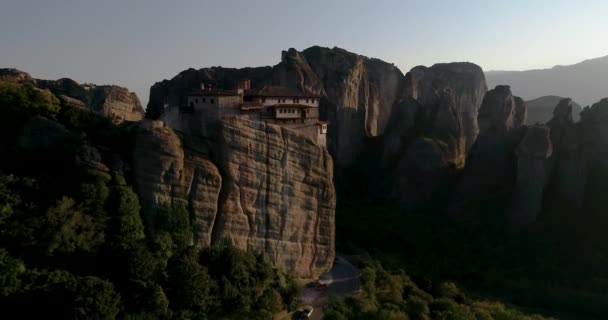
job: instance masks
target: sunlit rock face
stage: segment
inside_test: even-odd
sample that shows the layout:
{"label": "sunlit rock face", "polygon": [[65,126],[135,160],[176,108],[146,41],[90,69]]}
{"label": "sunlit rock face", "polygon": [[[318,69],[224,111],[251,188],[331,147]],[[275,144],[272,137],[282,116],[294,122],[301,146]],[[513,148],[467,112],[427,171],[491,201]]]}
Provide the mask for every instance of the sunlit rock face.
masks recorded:
{"label": "sunlit rock face", "polygon": [[326,149],[317,145],[311,140],[279,126],[236,119],[226,119],[220,123],[209,154],[202,154],[190,146],[185,146],[175,132],[160,121],[145,121],[139,128],[136,135],[136,147],[134,151],[134,171],[145,215],[152,218],[156,206],[164,202],[181,201],[192,210],[196,244],[203,247],[219,242],[228,241],[243,249],[266,254],[278,267],[304,278],[315,277],[330,268],[335,255],[335,196],[332,159]]}

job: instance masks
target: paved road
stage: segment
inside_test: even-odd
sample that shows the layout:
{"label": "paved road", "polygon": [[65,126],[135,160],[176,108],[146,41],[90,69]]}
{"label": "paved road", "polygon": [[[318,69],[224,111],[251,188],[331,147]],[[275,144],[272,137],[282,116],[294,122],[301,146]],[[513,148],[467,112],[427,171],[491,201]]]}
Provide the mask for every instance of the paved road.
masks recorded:
{"label": "paved road", "polygon": [[306,305],[312,305],[314,309],[310,319],[315,320],[323,319],[323,307],[329,296],[344,296],[357,294],[360,289],[360,273],[359,269],[347,260],[347,256],[337,255],[334,265],[331,270],[320,277],[320,281],[327,284],[326,288],[319,290],[314,288],[314,286],[308,286],[304,289],[302,301]]}

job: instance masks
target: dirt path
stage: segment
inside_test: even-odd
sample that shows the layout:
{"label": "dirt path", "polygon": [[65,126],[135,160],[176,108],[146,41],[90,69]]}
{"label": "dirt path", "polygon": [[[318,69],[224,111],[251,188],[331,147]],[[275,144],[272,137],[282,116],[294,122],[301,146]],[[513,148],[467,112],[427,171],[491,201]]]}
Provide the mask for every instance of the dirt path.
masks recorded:
{"label": "dirt path", "polygon": [[323,307],[326,302],[328,297],[333,296],[344,296],[357,294],[360,289],[360,279],[359,281],[360,272],[358,268],[347,260],[347,257],[337,254],[335,262],[331,270],[320,277],[320,281],[328,284],[325,288],[320,290],[310,285],[305,287],[302,298],[303,304],[314,306],[314,311],[309,319],[318,320],[323,318]]}

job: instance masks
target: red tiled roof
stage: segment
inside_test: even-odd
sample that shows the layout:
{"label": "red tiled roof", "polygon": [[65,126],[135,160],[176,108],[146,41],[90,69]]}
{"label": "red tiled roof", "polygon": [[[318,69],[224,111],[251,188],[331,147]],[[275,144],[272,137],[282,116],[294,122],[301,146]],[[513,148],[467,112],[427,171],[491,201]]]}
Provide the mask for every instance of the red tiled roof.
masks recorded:
{"label": "red tiled roof", "polygon": [[256,92],[252,90],[251,92],[246,92],[246,94],[254,96],[271,97],[285,97],[314,98],[318,98],[319,96],[314,94],[304,93],[298,90],[293,89],[285,87],[277,86],[266,86]]}

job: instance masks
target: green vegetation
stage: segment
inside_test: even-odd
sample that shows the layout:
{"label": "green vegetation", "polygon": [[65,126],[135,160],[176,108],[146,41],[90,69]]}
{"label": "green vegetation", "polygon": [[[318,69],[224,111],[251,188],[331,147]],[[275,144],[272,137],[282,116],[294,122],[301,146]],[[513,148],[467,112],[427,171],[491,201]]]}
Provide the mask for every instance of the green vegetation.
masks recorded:
{"label": "green vegetation", "polygon": [[229,245],[220,245],[200,251],[192,246],[193,231],[188,211],[181,204],[169,203],[159,208],[154,222],[155,232],[151,233],[142,221],[139,200],[129,182],[128,172],[107,169],[116,155],[128,154],[130,139],[128,127],[116,127],[108,120],[87,111],[63,105],[50,92],[2,79],[0,83],[0,127],[2,131],[0,171],[0,305],[3,315],[16,315],[20,318],[103,319],[268,319],[281,310],[294,310],[298,305],[299,288],[291,277],[275,270],[264,256],[241,251]]}
{"label": "green vegetation", "polygon": [[342,252],[365,253],[378,260],[389,270],[405,270],[424,291],[433,292],[433,284],[452,280],[465,288],[475,297],[493,297],[527,309],[564,319],[602,319],[608,311],[608,259],[608,243],[603,240],[607,219],[602,217],[600,210],[607,207],[599,202],[605,198],[595,196],[595,201],[589,200],[585,214],[573,215],[568,205],[555,199],[547,199],[547,209],[536,224],[527,229],[509,229],[498,208],[479,208],[465,217],[451,219],[433,212],[409,213],[396,207],[354,203],[350,204],[341,203],[336,213],[337,225],[337,249]]}
{"label": "green vegetation", "polygon": [[451,320],[489,320],[493,319],[508,320],[539,320],[547,319],[537,315],[530,316],[499,303],[472,300],[452,282],[444,282],[427,290],[430,294],[422,290],[406,275],[402,272],[389,273],[378,263],[371,263],[362,270],[362,292],[357,296],[344,299],[334,299],[330,301],[325,311],[325,320],[339,320],[346,319],[355,320],[359,319],[398,320],[434,319]]}

